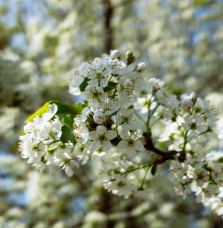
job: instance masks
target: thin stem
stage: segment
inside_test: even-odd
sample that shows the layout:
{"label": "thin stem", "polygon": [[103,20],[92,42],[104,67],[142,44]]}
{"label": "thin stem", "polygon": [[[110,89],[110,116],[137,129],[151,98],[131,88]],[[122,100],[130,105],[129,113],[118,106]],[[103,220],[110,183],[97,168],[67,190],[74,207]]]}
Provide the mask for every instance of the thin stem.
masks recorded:
{"label": "thin stem", "polygon": [[147,124],[147,123],[136,111],[136,115],[146,126]]}
{"label": "thin stem", "polygon": [[141,184],[140,189],[143,189],[143,186],[145,182],[146,177],[148,173],[150,166],[146,169],[146,171]]}
{"label": "thin stem", "polygon": [[121,173],[121,175],[125,175],[132,172],[137,170],[146,168],[147,167],[152,165],[150,164],[146,164],[148,165],[142,165],[139,167],[129,170],[125,171],[126,172]]}
{"label": "thin stem", "polygon": [[158,119],[154,121],[151,125],[152,128],[160,119],[159,117]]}
{"label": "thin stem", "polygon": [[125,159],[137,165],[141,165],[141,164],[136,162],[129,159]]}
{"label": "thin stem", "polygon": [[146,126],[147,126],[147,131],[149,134],[150,130],[150,126],[149,128],[151,114],[150,106],[150,102],[148,105],[148,114]]}
{"label": "thin stem", "polygon": [[157,105],[153,110],[151,114],[152,116],[154,114],[157,109],[160,105],[158,103]]}

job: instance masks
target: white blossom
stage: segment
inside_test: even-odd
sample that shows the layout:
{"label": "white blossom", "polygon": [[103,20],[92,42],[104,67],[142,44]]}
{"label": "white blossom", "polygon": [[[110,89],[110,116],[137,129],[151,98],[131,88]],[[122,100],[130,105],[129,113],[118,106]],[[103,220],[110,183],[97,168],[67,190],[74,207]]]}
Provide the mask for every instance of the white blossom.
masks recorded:
{"label": "white blossom", "polygon": [[108,130],[103,126],[98,126],[96,130],[97,131],[92,131],[89,133],[89,137],[92,141],[92,143],[90,145],[90,150],[96,151],[102,148],[103,151],[105,151],[109,150],[112,146],[110,140],[114,139],[117,135],[117,133],[116,132],[112,130]]}
{"label": "white blossom", "polygon": [[141,135],[142,137],[142,132],[138,131],[131,135],[129,131],[121,131],[120,136],[122,139],[119,143],[117,147],[117,149],[125,152],[127,156],[131,158],[136,156],[136,152],[139,151],[143,151],[145,150],[143,144],[140,139]]}

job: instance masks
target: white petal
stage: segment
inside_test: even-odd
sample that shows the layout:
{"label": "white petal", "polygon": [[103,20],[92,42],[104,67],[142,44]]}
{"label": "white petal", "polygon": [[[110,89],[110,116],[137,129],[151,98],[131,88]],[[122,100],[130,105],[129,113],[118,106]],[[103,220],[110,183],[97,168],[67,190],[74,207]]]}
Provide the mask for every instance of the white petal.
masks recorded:
{"label": "white petal", "polygon": [[194,131],[191,131],[188,136],[188,140],[190,140],[195,138],[199,135]]}
{"label": "white petal", "polygon": [[97,91],[101,93],[102,95],[104,92],[104,91],[101,87],[97,86],[96,87]]}
{"label": "white petal", "polygon": [[128,148],[130,149],[126,150],[126,154],[128,158],[134,158],[136,155],[136,151],[132,148]]}
{"label": "white petal", "polygon": [[118,113],[116,116],[116,122],[118,125],[122,123],[122,118],[121,114]]}
{"label": "white petal", "polygon": [[137,129],[136,131],[132,136],[132,138],[136,140],[137,139],[141,137],[143,133],[143,130],[141,129]]}
{"label": "white petal", "polygon": [[195,122],[199,124],[203,122],[204,122],[204,118],[199,114],[196,114],[194,118]]}
{"label": "white petal", "polygon": [[128,116],[132,118],[136,117],[135,116],[135,111],[133,109],[129,109],[127,112],[127,113],[124,114],[124,116]]}
{"label": "white petal", "polygon": [[107,140],[102,142],[103,151],[105,151],[109,150],[112,146],[111,142]]}
{"label": "white petal", "polygon": [[93,80],[88,81],[88,85],[93,86],[98,86],[98,80],[97,79],[93,79]]}
{"label": "white petal", "polygon": [[98,132],[96,131],[91,131],[89,134],[89,138],[93,140],[96,140],[98,137]]}
{"label": "white petal", "polygon": [[83,99],[88,100],[92,99],[91,98],[91,95],[89,91],[85,91],[80,94],[80,95]]}
{"label": "white petal", "polygon": [[100,80],[100,86],[102,87],[106,87],[108,84],[108,80],[104,78]]}
{"label": "white petal", "polygon": [[105,127],[103,126],[98,126],[96,130],[99,136],[100,135],[105,134],[107,131]]}
{"label": "white petal", "polygon": [[74,161],[76,160],[71,160],[69,164],[73,166],[77,166],[75,167],[79,168],[79,166],[78,162]]}
{"label": "white petal", "polygon": [[80,89],[78,88],[74,88],[70,87],[69,89],[69,93],[75,96],[79,96],[81,93]]}
{"label": "white petal", "polygon": [[92,151],[96,151],[101,148],[101,144],[100,141],[96,140],[97,141],[93,141],[90,145],[90,150]]}
{"label": "white petal", "polygon": [[73,172],[71,168],[72,167],[66,166],[65,171],[68,177],[71,177],[73,174]]}
{"label": "white petal", "polygon": [[134,146],[135,150],[140,151],[144,151],[145,150],[144,147],[143,143],[139,140],[137,140],[136,142],[135,140]]}
{"label": "white petal", "polygon": [[127,141],[123,140],[122,141],[121,140],[117,146],[117,148],[118,150],[127,149]]}
{"label": "white petal", "polygon": [[191,116],[190,115],[186,115],[184,119],[186,123],[190,124],[190,122],[191,124],[193,120]]}
{"label": "white petal", "polygon": [[189,126],[187,123],[182,123],[182,125],[186,131],[189,131],[190,127]]}
{"label": "white petal", "polygon": [[110,140],[111,140],[117,137],[117,135],[116,131],[112,130],[110,130],[106,133],[106,137]]}
{"label": "white petal", "polygon": [[120,133],[120,137],[123,139],[129,139],[130,137],[130,132],[125,130],[122,130]]}
{"label": "white petal", "polygon": [[104,101],[108,98],[108,94],[106,93],[102,93],[100,96],[100,101],[102,102],[106,102]]}
{"label": "white petal", "polygon": [[197,126],[197,130],[200,132],[204,132],[207,131],[208,127],[206,124],[200,124]]}
{"label": "white petal", "polygon": [[106,78],[108,76],[112,73],[112,69],[110,67],[106,67],[106,68],[103,73],[103,74]]}

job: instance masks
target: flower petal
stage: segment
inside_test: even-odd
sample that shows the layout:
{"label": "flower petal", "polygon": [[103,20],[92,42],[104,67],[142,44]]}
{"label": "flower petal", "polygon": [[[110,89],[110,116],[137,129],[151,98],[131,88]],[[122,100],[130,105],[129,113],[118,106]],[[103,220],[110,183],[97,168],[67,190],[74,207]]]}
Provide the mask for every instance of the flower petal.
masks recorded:
{"label": "flower petal", "polygon": [[122,122],[122,116],[119,112],[116,116],[116,122],[119,126]]}
{"label": "flower petal", "polygon": [[134,145],[134,149],[138,151],[144,151],[145,149],[143,144],[140,140],[136,140],[138,141],[135,141]]}
{"label": "flower petal", "polygon": [[200,132],[204,132],[207,131],[208,127],[206,124],[200,124],[197,126],[197,130]]}
{"label": "flower petal", "polygon": [[105,87],[108,85],[108,80],[105,78],[104,78],[100,80],[100,86],[104,88]]}
{"label": "flower petal", "polygon": [[91,151],[96,151],[101,148],[101,144],[100,141],[96,140],[97,141],[93,141],[90,145],[89,147]]}
{"label": "flower petal", "polygon": [[105,127],[103,126],[98,126],[96,130],[99,136],[100,135],[105,134],[107,131]]}
{"label": "flower petal", "polygon": [[127,147],[127,141],[123,140],[122,141],[121,140],[117,146],[117,148],[118,150],[127,149],[128,145]]}
{"label": "flower petal", "polygon": [[109,150],[112,146],[111,142],[108,140],[106,140],[102,142],[102,147],[104,152],[105,151]]}
{"label": "flower petal", "polygon": [[196,114],[194,118],[195,122],[198,124],[205,122],[204,121],[204,119],[200,114]]}
{"label": "flower petal", "polygon": [[193,120],[191,116],[190,115],[186,115],[184,119],[186,121],[184,122],[188,124],[192,123]]}
{"label": "flower petal", "polygon": [[91,131],[89,134],[89,138],[93,140],[96,140],[98,137],[98,132],[96,131]]}
{"label": "flower petal", "polygon": [[117,135],[116,131],[112,130],[108,130],[110,131],[107,131],[106,136],[109,140],[111,140],[117,137]]}
{"label": "flower petal", "polygon": [[122,130],[120,133],[120,137],[123,139],[129,139],[130,137],[130,132],[125,130]]}
{"label": "flower petal", "polygon": [[136,156],[136,152],[135,149],[131,148],[129,148],[126,152],[127,157],[130,158],[134,158]]}

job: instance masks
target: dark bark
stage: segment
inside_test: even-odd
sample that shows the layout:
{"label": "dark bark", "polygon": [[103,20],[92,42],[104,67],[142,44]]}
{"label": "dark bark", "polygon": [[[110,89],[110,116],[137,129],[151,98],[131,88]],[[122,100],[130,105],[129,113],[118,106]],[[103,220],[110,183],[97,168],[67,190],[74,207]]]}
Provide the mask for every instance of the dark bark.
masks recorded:
{"label": "dark bark", "polygon": [[105,53],[109,53],[110,49],[111,51],[113,47],[113,31],[112,24],[111,24],[114,11],[114,7],[112,5],[110,0],[103,0],[104,16],[104,51]]}

